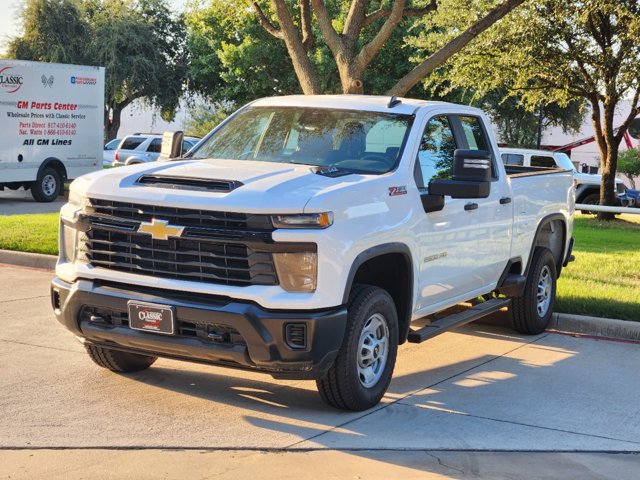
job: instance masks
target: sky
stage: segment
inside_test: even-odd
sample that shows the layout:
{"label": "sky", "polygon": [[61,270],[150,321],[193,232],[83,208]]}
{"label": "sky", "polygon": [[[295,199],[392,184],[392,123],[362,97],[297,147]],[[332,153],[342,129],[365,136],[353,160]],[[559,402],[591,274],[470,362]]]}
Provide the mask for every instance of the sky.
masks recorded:
{"label": "sky", "polygon": [[[0,53],[4,53],[9,39],[19,33],[19,22],[18,15],[25,2],[24,0],[0,0]],[[187,0],[169,0],[169,2],[176,11],[183,11]]]}
{"label": "sky", "polygon": [[18,27],[17,29],[18,22],[17,15],[24,2],[19,0],[0,0],[0,25],[0,51],[4,53],[7,42],[10,38],[18,33]]}

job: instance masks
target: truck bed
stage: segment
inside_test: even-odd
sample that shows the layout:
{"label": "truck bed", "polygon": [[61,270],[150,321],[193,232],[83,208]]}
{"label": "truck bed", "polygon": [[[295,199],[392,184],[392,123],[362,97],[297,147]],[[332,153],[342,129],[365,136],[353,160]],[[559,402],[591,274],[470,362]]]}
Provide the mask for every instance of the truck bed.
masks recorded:
{"label": "truck bed", "polygon": [[509,177],[518,177],[538,175],[559,173],[566,172],[573,172],[567,169],[553,168],[537,167],[531,166],[509,165],[505,165],[505,171]]}

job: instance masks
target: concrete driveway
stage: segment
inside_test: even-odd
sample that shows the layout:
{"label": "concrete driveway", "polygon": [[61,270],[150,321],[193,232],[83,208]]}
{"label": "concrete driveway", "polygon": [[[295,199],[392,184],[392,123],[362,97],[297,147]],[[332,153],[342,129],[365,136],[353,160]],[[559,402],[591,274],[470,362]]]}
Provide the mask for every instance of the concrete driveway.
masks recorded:
{"label": "concrete driveway", "polygon": [[[169,478],[242,478],[367,478],[637,478],[640,471],[640,370],[638,366],[639,344],[594,340],[555,334],[523,337],[504,327],[474,324],[419,345],[402,345],[390,391],[377,408],[356,414],[327,408],[316,394],[314,382],[278,381],[259,374],[161,359],[148,370],[137,374],[117,375],[94,365],[71,334],[56,322],[50,310],[48,288],[51,272],[0,265],[0,465],[0,473],[16,478],[107,478],[117,470],[124,477],[131,468],[139,473],[129,478],[157,478],[158,468]],[[196,468],[207,464],[206,474]]]}
{"label": "concrete driveway", "polygon": [[15,191],[7,189],[0,191],[0,215],[8,215],[34,213],[46,213],[59,212],[60,208],[66,203],[67,193],[63,196],[58,197],[54,202],[46,203],[36,202],[33,198],[30,191],[21,189]]}

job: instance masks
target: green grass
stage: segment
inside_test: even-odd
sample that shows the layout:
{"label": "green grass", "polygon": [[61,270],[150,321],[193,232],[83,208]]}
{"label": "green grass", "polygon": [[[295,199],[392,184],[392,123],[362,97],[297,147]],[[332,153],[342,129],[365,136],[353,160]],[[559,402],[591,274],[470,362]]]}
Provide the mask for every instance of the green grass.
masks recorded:
{"label": "green grass", "polygon": [[622,215],[612,222],[600,222],[592,215],[577,215],[575,219],[574,232],[575,241],[574,252],[576,260],[564,269],[558,283],[557,298],[557,311],[575,314],[640,321],[640,215]]}
{"label": "green grass", "polygon": [[58,213],[50,213],[48,214],[28,214],[20,215],[0,216],[0,249],[13,250],[28,252],[58,255]]}
{"label": "green grass", "polygon": [[[640,321],[640,215],[623,215],[613,222],[600,222],[590,215],[576,215],[574,233],[576,241],[574,249],[576,260],[564,269],[558,283],[558,299],[557,310],[561,312]],[[57,255],[58,213],[0,216],[0,249],[4,249]]]}

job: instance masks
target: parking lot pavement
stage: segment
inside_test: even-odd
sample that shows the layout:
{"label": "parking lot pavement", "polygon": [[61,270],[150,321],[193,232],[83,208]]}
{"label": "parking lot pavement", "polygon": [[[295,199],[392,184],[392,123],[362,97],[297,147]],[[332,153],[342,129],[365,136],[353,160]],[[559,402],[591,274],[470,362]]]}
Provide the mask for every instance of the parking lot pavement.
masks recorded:
{"label": "parking lot pavement", "polygon": [[66,203],[67,193],[63,196],[58,197],[54,202],[46,203],[36,202],[33,198],[30,191],[22,189],[14,190],[5,189],[4,191],[0,191],[0,215],[9,215],[33,213],[46,213],[59,212],[60,208]]}
{"label": "parking lot pavement", "polygon": [[[337,460],[349,457],[379,473],[382,466],[420,472],[411,466],[417,462],[436,475],[441,470],[431,469],[434,452],[461,451],[463,456],[451,460],[473,472],[471,461],[481,466],[480,452],[509,451],[566,452],[555,460],[583,466],[586,473],[595,471],[584,466],[603,452],[640,452],[640,370],[637,366],[639,344],[595,340],[548,333],[531,337],[520,336],[503,327],[475,323],[420,345],[402,345],[393,380],[383,403],[370,411],[353,413],[334,410],[321,403],[313,382],[277,381],[260,374],[161,359],[147,371],[121,376],[95,366],[72,335],[56,322],[51,312],[48,287],[51,272],[1,265],[0,276],[0,463],[17,468],[29,459],[58,455],[46,449],[93,449],[97,458],[116,449],[121,459],[134,449],[144,450],[141,461],[153,465],[152,457],[162,458],[164,449],[175,449],[190,458],[206,453],[240,457],[261,455],[279,463],[282,452],[305,453],[319,465],[328,462],[321,452],[335,451]],[[639,455],[613,455],[606,458],[624,472],[630,464],[640,468]],[[555,477],[560,478],[637,478],[632,476],[597,476]],[[531,473],[522,478],[550,478]],[[587,456],[573,457],[571,452],[584,452]],[[27,449],[33,457],[26,457],[21,449]],[[454,478],[468,478],[441,471]],[[528,457],[519,457],[524,466]]]}

